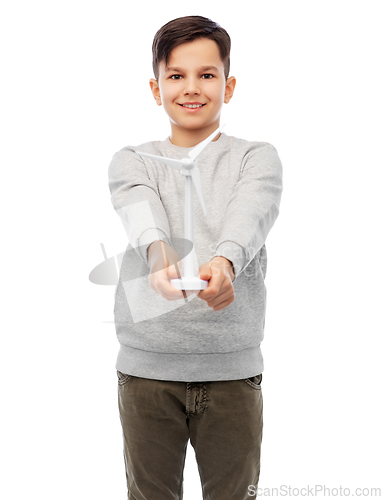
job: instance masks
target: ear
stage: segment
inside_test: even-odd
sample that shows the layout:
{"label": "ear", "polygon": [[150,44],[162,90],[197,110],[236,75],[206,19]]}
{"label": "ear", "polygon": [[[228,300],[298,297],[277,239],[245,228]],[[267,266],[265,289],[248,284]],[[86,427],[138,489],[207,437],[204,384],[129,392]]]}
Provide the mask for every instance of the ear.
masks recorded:
{"label": "ear", "polygon": [[159,106],[162,104],[160,94],[159,86],[157,80],[156,80],[152,78],[149,82],[152,93],[157,104]]}
{"label": "ear", "polygon": [[236,84],[236,78],[233,76],[231,76],[231,77],[227,79],[225,92],[224,99],[224,103],[229,103],[229,102],[233,95]]}

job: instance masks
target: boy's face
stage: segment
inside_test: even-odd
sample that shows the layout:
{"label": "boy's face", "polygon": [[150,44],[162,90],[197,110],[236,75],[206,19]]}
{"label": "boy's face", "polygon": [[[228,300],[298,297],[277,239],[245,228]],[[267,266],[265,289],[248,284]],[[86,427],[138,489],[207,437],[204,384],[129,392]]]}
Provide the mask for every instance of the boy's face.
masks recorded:
{"label": "boy's face", "polygon": [[[218,127],[223,103],[228,103],[232,96],[236,82],[235,77],[230,77],[226,82],[224,72],[224,66],[220,56],[218,46],[215,41],[205,38],[201,38],[175,47],[172,51],[166,69],[164,61],[160,61],[158,83],[155,79],[150,79],[150,87],[158,105],[163,105],[170,120],[172,132],[171,140],[175,144],[187,147],[185,144],[196,139],[201,141]],[[199,107],[193,108],[185,107],[189,103],[197,103]]]}

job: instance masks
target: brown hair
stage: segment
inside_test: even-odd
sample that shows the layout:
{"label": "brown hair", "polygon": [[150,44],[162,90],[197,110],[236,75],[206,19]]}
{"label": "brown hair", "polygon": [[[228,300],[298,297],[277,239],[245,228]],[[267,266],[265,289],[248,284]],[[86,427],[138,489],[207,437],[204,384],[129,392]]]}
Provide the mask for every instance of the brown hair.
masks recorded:
{"label": "brown hair", "polygon": [[177,46],[183,43],[190,42],[199,38],[207,38],[213,40],[217,43],[219,50],[221,59],[224,65],[225,78],[228,78],[230,66],[230,55],[231,41],[227,31],[223,29],[220,25],[207,18],[200,16],[184,16],[170,21],[160,28],[155,35],[152,46],[153,58],[153,69],[156,81],[159,77],[159,65],[162,60],[167,66],[171,51]]}

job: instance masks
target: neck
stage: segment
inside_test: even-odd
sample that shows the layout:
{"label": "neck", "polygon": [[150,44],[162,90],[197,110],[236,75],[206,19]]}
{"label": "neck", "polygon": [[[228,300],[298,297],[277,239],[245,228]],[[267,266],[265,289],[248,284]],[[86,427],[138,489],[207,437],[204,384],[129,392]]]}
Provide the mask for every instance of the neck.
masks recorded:
{"label": "neck", "polygon": [[[170,142],[175,145],[181,147],[187,148],[195,146],[201,142],[213,133],[219,126],[219,121],[205,128],[201,129],[188,129],[177,127],[172,124],[172,129],[170,138]],[[213,140],[212,142],[216,142],[220,138],[221,132]]]}

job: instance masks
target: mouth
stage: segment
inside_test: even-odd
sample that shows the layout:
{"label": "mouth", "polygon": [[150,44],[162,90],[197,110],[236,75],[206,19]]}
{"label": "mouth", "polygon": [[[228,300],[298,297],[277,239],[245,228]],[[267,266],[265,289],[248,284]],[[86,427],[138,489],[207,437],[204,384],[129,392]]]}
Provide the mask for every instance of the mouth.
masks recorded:
{"label": "mouth", "polygon": [[204,106],[205,106],[205,104],[199,103],[187,103],[183,104],[177,103],[181,106],[188,109],[198,109]]}
{"label": "mouth", "polygon": [[182,104],[178,103],[179,105],[185,113],[190,114],[194,114],[200,112],[206,104],[207,103],[201,104],[203,103],[188,103]]}

